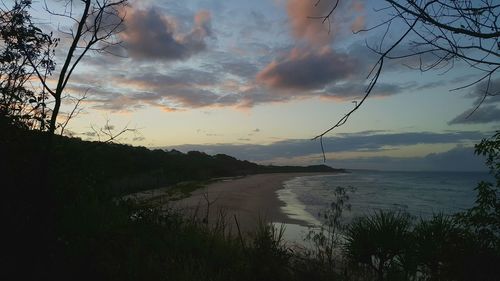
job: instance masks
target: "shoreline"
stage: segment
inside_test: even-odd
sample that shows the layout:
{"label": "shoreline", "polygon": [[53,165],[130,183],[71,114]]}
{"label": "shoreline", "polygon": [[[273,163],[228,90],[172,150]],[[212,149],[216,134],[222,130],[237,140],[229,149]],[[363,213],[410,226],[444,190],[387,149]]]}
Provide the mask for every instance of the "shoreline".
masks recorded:
{"label": "shoreline", "polygon": [[[243,233],[253,232],[256,229],[260,221],[266,223],[278,223],[293,224],[305,227],[313,225],[311,223],[292,214],[287,214],[283,209],[286,205],[285,201],[280,200],[277,192],[284,188],[283,183],[297,177],[336,174],[332,173],[310,172],[312,173],[279,173],[259,174],[251,175],[240,178],[225,180],[212,183],[200,189],[193,191],[189,197],[173,202],[169,202],[169,206],[184,212],[189,216],[203,217],[208,223],[213,224],[220,220],[221,214],[225,221],[225,225],[231,230],[235,227],[235,217],[237,218],[240,229]],[[208,211],[208,217],[205,215]]]}

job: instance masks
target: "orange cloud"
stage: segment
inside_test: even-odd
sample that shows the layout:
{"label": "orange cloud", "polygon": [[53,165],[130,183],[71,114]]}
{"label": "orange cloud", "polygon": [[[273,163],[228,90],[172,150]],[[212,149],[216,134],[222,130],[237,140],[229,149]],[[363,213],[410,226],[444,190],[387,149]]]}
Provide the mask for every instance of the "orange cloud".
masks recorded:
{"label": "orange cloud", "polygon": [[195,16],[195,25],[198,26],[202,26],[211,22],[211,14],[209,11],[203,10],[204,11],[199,11]]}
{"label": "orange cloud", "polygon": [[[296,39],[307,43],[314,46],[325,46],[332,42],[340,33],[351,32],[353,27],[359,28],[364,25],[364,18],[358,15],[364,11],[364,6],[360,1],[314,0],[288,0],[287,5],[287,11],[293,35]],[[328,20],[324,21],[321,17],[327,16],[336,5],[335,10]]]}
{"label": "orange cloud", "polygon": [[331,36],[328,32],[328,26],[324,24],[323,25],[321,20],[315,20],[308,17],[315,16],[323,16],[323,12],[328,8],[329,1],[320,1],[316,8],[314,4],[317,0],[312,1],[298,0],[289,0],[287,4],[287,12],[289,17],[293,36],[300,40],[305,40],[310,43],[322,45],[326,44],[331,40]]}
{"label": "orange cloud", "polygon": [[365,28],[365,17],[363,16],[358,16],[351,25],[351,28],[353,32],[356,32],[361,30]]}

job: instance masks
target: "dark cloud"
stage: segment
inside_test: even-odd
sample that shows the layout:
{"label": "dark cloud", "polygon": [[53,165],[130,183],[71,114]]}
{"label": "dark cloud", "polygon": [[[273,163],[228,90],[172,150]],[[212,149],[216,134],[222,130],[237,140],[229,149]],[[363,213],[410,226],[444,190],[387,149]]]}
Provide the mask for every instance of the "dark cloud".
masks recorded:
{"label": "dark cloud", "polygon": [[[285,101],[296,98],[303,98],[317,96],[347,100],[360,98],[364,96],[367,85],[366,75],[376,61],[376,54],[360,43],[354,43],[343,53],[338,53],[329,48],[303,50],[296,48],[269,64],[257,74],[257,81],[269,88],[276,97],[272,98],[260,95],[252,95],[255,99],[252,104],[276,100]],[[414,89],[419,86],[414,82],[403,84],[378,82],[370,95],[382,97],[390,96],[404,92],[409,89]]]}
{"label": "dark cloud", "polygon": [[[358,81],[350,81],[348,82],[335,84],[328,87],[325,92],[324,96],[328,97],[344,99],[349,99],[362,98],[365,94],[367,86],[366,84]],[[381,82],[376,84],[372,91],[371,96],[389,96],[401,93],[406,90],[413,87],[416,84],[412,83],[404,85],[390,84]]]}
{"label": "dark cloud", "polygon": [[411,157],[407,158],[397,157],[371,157],[347,159],[329,160],[328,164],[338,167],[357,169],[395,170],[404,171],[413,171],[417,170],[428,171],[484,171],[488,170],[484,164],[484,158],[480,156],[474,155],[474,147],[464,147],[459,145],[452,149],[441,153],[432,153],[423,157]]}
{"label": "dark cloud", "polygon": [[500,108],[494,105],[483,105],[476,110],[476,111],[472,113],[473,109],[465,111],[456,117],[447,123],[450,125],[461,124],[478,124],[496,122],[500,122]]}
{"label": "dark cloud", "polygon": [[446,85],[450,83],[449,81],[437,81],[433,82],[429,82],[424,84],[419,85],[414,89],[418,91],[430,89],[443,86],[444,85]]}
{"label": "dark cloud", "polygon": [[[167,74],[163,74],[155,69],[148,71],[115,76],[107,79],[115,87],[94,86],[87,84],[74,84],[70,85],[70,89],[74,91],[83,92],[87,89],[90,89],[89,93],[90,97],[87,101],[93,103],[95,108],[112,110],[116,111],[129,110],[142,107],[144,105],[158,106],[166,110],[170,110],[201,107],[222,104],[226,103],[222,95],[217,94],[209,88],[219,82],[219,78],[213,73],[195,69],[181,68]],[[77,82],[83,82],[88,81],[84,79]],[[237,102],[237,100],[228,103]]]}
{"label": "dark cloud", "polygon": [[143,73],[133,74],[117,79],[118,83],[123,83],[141,88],[144,87],[157,90],[167,87],[178,86],[187,86],[191,87],[196,86],[201,86],[214,85],[220,81],[219,77],[214,73],[196,69],[182,68],[167,74],[160,73],[156,70]]}
{"label": "dark cloud", "polygon": [[164,11],[158,7],[153,6],[146,9],[126,9],[125,30],[120,33],[120,38],[123,42],[127,52],[131,58],[152,60],[156,59],[171,60],[185,59],[204,50],[206,47],[205,39],[212,34],[210,13],[206,11],[198,12],[194,17],[194,21],[192,29],[186,33],[181,33],[175,19],[168,17]]}
{"label": "dark cloud", "polygon": [[84,102],[93,104],[92,107],[97,109],[117,111],[127,111],[141,108],[145,105],[155,106],[167,111],[182,110],[188,108],[199,108],[211,106],[227,106],[236,105],[240,103],[239,97],[231,98],[231,95],[222,96],[211,91],[194,87],[166,87],[153,91],[130,91],[126,93],[118,93],[112,90],[98,89],[91,90],[92,95]]}
{"label": "dark cloud", "polygon": [[[475,99],[474,104],[476,105],[481,102],[484,104],[495,104],[500,103],[500,78],[489,81],[491,82],[485,81],[481,82],[475,86],[472,90],[467,93],[466,97]],[[486,94],[486,99],[485,97]]]}
{"label": "dark cloud", "polygon": [[[478,124],[485,123],[500,122],[500,78],[497,79],[493,80],[492,79],[488,85],[488,81],[484,81],[474,86],[472,90],[467,93],[466,97],[474,99],[474,104],[472,108],[463,112],[447,123],[450,125],[459,124]],[[479,107],[474,112],[474,110],[479,104]]]}
{"label": "dark cloud", "polygon": [[345,137],[354,136],[365,136],[381,134],[387,133],[391,133],[390,131],[384,130],[364,130],[366,131],[362,131],[353,133],[337,133],[337,135],[342,136],[347,136]]}
{"label": "dark cloud", "polygon": [[251,79],[253,79],[258,71],[258,69],[256,65],[251,63],[240,60],[236,60],[232,61],[229,61],[220,63],[221,66],[223,71],[230,74],[244,78]]}
{"label": "dark cloud", "polygon": [[[267,89],[259,87],[253,87],[238,94],[227,97],[228,99],[237,100],[238,106],[247,108],[252,107],[259,104],[267,103],[286,102],[298,96],[288,92],[276,91],[271,91]],[[304,93],[294,93],[296,94],[300,94],[304,95]]]}
{"label": "dark cloud", "polygon": [[[347,134],[337,137],[324,138],[323,141],[326,152],[378,151],[385,150],[389,147],[403,146],[421,144],[437,144],[458,143],[470,141],[475,142],[487,136],[485,134],[473,131],[466,132],[456,132],[438,133],[424,132],[379,134],[374,132]],[[210,153],[223,153],[231,155],[241,159],[256,161],[267,161],[276,158],[291,158],[319,154],[321,150],[318,143],[313,141],[297,139],[280,141],[267,145],[258,145],[250,144],[246,145],[226,144],[200,145],[183,145],[174,148],[185,151],[198,150]]]}
{"label": "dark cloud", "polygon": [[307,51],[298,49],[293,49],[287,56],[271,63],[258,73],[256,80],[272,88],[308,90],[324,89],[328,84],[345,79],[354,74],[357,70],[357,60],[345,54],[337,53],[330,49],[325,49],[320,52]]}
{"label": "dark cloud", "polygon": [[[439,57],[445,54],[437,51],[424,53],[420,55],[410,55],[422,52],[425,50],[414,46],[409,42],[398,44],[391,52],[389,56],[395,59],[385,59],[383,73],[393,72],[412,71],[420,68],[425,69],[432,65],[435,65],[434,69],[439,69],[443,67],[443,65],[438,63]],[[360,40],[353,43],[347,47],[347,52],[349,56],[357,58],[361,64],[360,67],[363,76],[366,76],[380,58],[380,55],[373,50],[378,50],[382,41],[381,37],[374,36],[368,38],[364,41]],[[449,83],[449,81],[441,81],[423,84],[422,87],[426,88],[438,86]],[[388,46],[381,48],[385,50],[390,46]],[[385,40],[388,42],[393,42]]]}
{"label": "dark cloud", "polygon": [[160,94],[167,100],[175,106],[177,102],[181,107],[201,107],[208,106],[216,104],[217,99],[218,100],[219,96],[211,91],[207,90],[193,88],[189,88],[185,88],[177,89],[166,89]]}

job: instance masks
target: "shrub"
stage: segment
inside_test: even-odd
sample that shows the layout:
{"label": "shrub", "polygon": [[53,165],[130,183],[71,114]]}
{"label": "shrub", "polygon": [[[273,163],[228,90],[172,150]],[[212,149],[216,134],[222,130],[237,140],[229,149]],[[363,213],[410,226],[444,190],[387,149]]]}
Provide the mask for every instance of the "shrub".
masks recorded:
{"label": "shrub", "polygon": [[349,260],[355,264],[363,264],[369,266],[376,272],[378,280],[383,280],[389,271],[394,272],[394,270],[400,271],[405,267],[402,263],[409,251],[412,241],[410,232],[411,220],[410,216],[405,213],[389,211],[380,211],[370,216],[361,217],[354,220],[348,228],[346,234],[347,243],[346,248],[346,254]]}
{"label": "shrub", "polygon": [[445,280],[449,278],[458,279],[463,271],[463,258],[466,253],[466,247],[467,237],[464,231],[453,218],[442,214],[435,214],[432,219],[428,220],[421,219],[414,229],[416,256],[420,271],[423,275],[428,277],[432,280]]}

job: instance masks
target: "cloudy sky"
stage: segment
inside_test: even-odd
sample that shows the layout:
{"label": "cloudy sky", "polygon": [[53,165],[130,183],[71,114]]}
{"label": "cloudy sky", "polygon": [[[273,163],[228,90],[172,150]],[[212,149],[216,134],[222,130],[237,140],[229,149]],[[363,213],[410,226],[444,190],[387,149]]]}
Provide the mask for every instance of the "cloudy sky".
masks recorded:
{"label": "cloudy sky", "polygon": [[[365,46],[379,43],[384,29],[352,34],[358,30],[375,25],[388,17],[385,11],[375,11],[385,6],[383,1],[342,1],[329,25],[309,17],[324,15],[333,3],[325,0],[315,7],[316,0],[198,0],[172,1],[136,0],[120,12],[125,16],[124,30],[118,35],[124,46],[111,49],[115,55],[91,54],[79,65],[72,78],[67,93],[77,97],[87,90],[88,97],[83,104],[83,112],[69,124],[69,130],[85,140],[93,137],[91,127],[103,126],[107,119],[117,130],[126,126],[139,129],[140,133],[127,135],[121,142],[141,146],[174,148],[184,151],[194,149],[214,153],[227,153],[243,159],[274,164],[322,164],[320,144],[309,140],[336,122],[359,101],[367,84],[366,77],[378,57]],[[474,81],[481,74],[458,62],[449,72],[442,69],[423,73],[414,69],[419,59],[402,61],[391,61],[386,67],[371,97],[346,125],[326,135],[324,144],[329,164],[337,167],[403,170],[478,170],[483,168],[480,159],[473,156],[472,145],[498,128],[500,117],[500,98],[488,98],[475,114],[466,118],[481,96],[484,83],[456,91],[449,90]],[[54,31],[68,24],[56,16],[43,15],[43,10],[35,4],[35,14],[51,25]],[[395,41],[402,27],[394,26],[388,35],[387,42]],[[489,89],[500,89],[499,76],[493,78]],[[396,52],[404,53],[409,43],[404,41]],[[64,35],[63,39],[57,54],[61,56],[65,50]],[[69,99],[65,111],[72,107]],[[61,5],[56,1],[52,5]]]}

